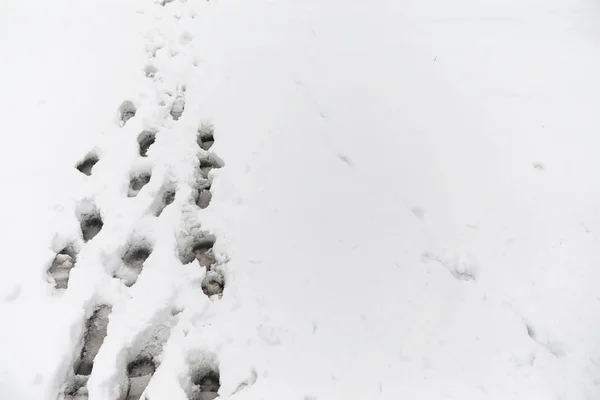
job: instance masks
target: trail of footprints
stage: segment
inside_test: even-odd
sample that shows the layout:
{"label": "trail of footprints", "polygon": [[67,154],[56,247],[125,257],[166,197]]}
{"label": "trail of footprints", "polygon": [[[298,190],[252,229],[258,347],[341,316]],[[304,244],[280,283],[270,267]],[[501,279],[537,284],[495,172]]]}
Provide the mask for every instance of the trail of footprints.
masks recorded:
{"label": "trail of footprints", "polygon": [[[88,400],[88,379],[94,372],[94,362],[104,343],[111,319],[112,305],[101,304],[94,307],[83,322],[85,326],[81,347],[58,397],[62,400]],[[78,267],[78,253],[100,234],[104,226],[102,211],[92,204],[77,215],[80,226],[81,240],[74,240],[67,244],[57,253],[47,271],[56,292],[69,291],[69,280],[72,269]],[[203,293],[214,301],[222,296],[226,283],[222,268],[214,253],[215,237],[205,232],[195,232],[182,239],[183,245],[179,246],[179,260],[185,265],[197,260],[198,264],[206,270],[201,286]],[[168,326],[152,337],[155,343],[147,346],[134,357],[128,360],[123,374],[126,383],[119,397],[113,400],[151,400],[142,395],[160,364],[162,346],[169,337],[172,326]],[[224,162],[210,150],[215,142],[215,128],[210,122],[202,122],[196,133],[196,143],[198,147],[198,167],[191,200],[201,211],[209,207],[212,199],[212,169],[224,167]],[[190,386],[185,389],[189,400],[212,400],[218,397],[220,385],[220,374],[217,361],[208,356],[202,356],[193,362],[188,360]],[[119,280],[125,289],[135,286],[153,252],[153,243],[139,238],[122,247],[119,265],[113,273],[112,278]],[[162,131],[153,127],[143,129],[133,138],[137,143],[137,156],[141,160],[153,157],[153,147]],[[176,182],[167,183],[159,190],[149,212],[158,219],[175,200],[178,188]],[[171,104],[166,118],[171,118],[170,124],[178,123],[186,111],[186,85],[178,85],[174,91],[168,94]],[[131,171],[127,191],[123,196],[133,201],[152,180],[152,169]],[[94,150],[86,154],[74,167],[88,179],[94,180],[94,167],[102,161],[101,153]],[[134,102],[127,100],[121,103],[117,111],[117,123],[122,129],[137,116],[138,110]],[[161,47],[157,46],[150,53],[150,59],[142,72],[159,91],[161,74],[156,65],[157,50]],[[167,7],[173,0],[158,0],[158,4]]]}
{"label": "trail of footprints", "polygon": [[[80,354],[73,366],[73,376],[65,385],[63,393],[59,398],[66,400],[83,400],[88,398],[87,381],[93,370],[94,360],[105,339],[112,309],[111,305],[99,305],[85,323],[85,333]],[[222,296],[225,285],[225,280],[212,250],[216,240],[212,235],[199,234],[190,240],[191,245],[180,254],[180,260],[184,265],[196,260],[207,271],[201,285],[203,293],[210,298],[218,298]],[[216,155],[207,152],[214,143],[214,126],[204,123],[199,128],[197,142],[202,151],[199,161],[198,181],[194,201],[201,210],[209,206],[211,199],[211,181],[209,174],[212,169],[221,167],[225,164]],[[152,247],[150,243],[139,241],[127,247],[122,257],[122,267],[113,275],[127,287],[133,287],[142,272],[145,263],[152,253]],[[116,400],[139,400],[158,366],[153,356],[143,355],[130,362],[127,367],[128,388],[122,398]],[[218,367],[204,363],[191,370],[191,382],[193,386],[189,396],[189,400],[211,400],[216,398],[220,386]],[[56,255],[48,272],[54,281],[56,289],[63,290],[68,288],[70,272],[76,265],[78,250],[74,244],[68,244]],[[103,221],[100,212],[93,207],[90,211],[79,216],[82,239],[85,244],[94,239],[102,229]],[[139,146],[139,157],[146,157],[156,138],[156,132],[145,130],[140,133],[137,139]],[[151,172],[132,176],[128,196],[134,198],[151,179]],[[174,201],[176,191],[174,187],[168,187],[159,194],[159,205],[154,215],[159,217],[164,209]],[[75,167],[83,174],[91,176],[93,167],[100,160],[94,153],[90,153]],[[123,123],[136,115],[131,107],[122,105]],[[183,112],[183,107],[176,109]]]}
{"label": "trail of footprints", "polygon": [[[68,379],[60,398],[66,400],[83,400],[88,398],[87,381],[93,370],[94,360],[105,339],[112,309],[111,305],[99,305],[85,323],[85,333],[80,354],[73,366],[72,377]],[[195,259],[207,271],[201,285],[203,293],[210,298],[221,298],[225,285],[225,279],[216,260],[213,250],[215,240],[214,236],[202,234],[190,241],[191,245],[180,257],[181,263],[188,264]],[[211,200],[211,179],[209,173],[214,168],[221,168],[224,164],[222,160],[208,151],[214,143],[214,128],[211,124],[203,123],[198,130],[197,143],[201,151],[199,158],[198,182],[195,189],[194,203],[201,209],[208,207]],[[141,241],[130,245],[123,254],[121,268],[113,275],[127,287],[134,286],[142,272],[146,261],[152,254],[152,244]],[[143,355],[131,361],[127,366],[128,387],[123,396],[117,400],[138,400],[150,381],[158,365],[153,356]],[[189,400],[211,400],[216,398],[220,386],[218,367],[204,363],[190,371],[192,387]],[[70,271],[77,266],[78,247],[70,243],[57,253],[48,271],[57,290],[68,289]],[[79,215],[81,234],[84,244],[94,239],[102,230],[104,223],[100,212],[96,208]],[[151,171],[131,175],[127,197],[135,197],[151,179]],[[147,157],[149,151],[155,142],[157,133],[150,130],[143,130],[137,137],[140,157]],[[175,200],[176,188],[172,186],[166,188],[160,193],[154,214],[157,218]],[[75,166],[82,174],[92,177],[94,165],[101,161],[96,153],[91,152]],[[131,102],[124,102],[119,109],[122,126],[136,114],[136,110]],[[184,111],[184,101],[177,96],[170,114],[174,120],[178,120]]]}

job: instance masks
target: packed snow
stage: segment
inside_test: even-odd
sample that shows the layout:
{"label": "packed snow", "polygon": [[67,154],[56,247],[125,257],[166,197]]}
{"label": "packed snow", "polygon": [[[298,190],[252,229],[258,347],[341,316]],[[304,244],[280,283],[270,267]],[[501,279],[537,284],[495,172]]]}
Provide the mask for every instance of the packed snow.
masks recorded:
{"label": "packed snow", "polygon": [[589,0],[417,0],[372,2],[331,0],[187,0],[77,1],[5,0],[0,3],[0,115],[5,139],[0,151],[0,232],[4,249],[0,299],[0,400],[274,400],[457,399],[590,400],[600,398],[600,186],[597,182],[600,117],[600,4]]}

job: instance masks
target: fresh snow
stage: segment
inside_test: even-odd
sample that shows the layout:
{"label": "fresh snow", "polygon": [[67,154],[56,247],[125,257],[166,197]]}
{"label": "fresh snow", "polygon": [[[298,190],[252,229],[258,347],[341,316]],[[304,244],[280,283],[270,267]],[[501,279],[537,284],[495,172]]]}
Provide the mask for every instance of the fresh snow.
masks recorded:
{"label": "fresh snow", "polygon": [[228,0],[0,1],[0,119],[5,139],[0,151],[2,195],[0,229],[3,245],[3,278],[0,282],[0,400],[206,400],[216,398],[238,400],[461,399],[585,400],[600,399],[600,186],[597,182],[600,117],[600,5],[590,0],[464,0],[454,1]]}

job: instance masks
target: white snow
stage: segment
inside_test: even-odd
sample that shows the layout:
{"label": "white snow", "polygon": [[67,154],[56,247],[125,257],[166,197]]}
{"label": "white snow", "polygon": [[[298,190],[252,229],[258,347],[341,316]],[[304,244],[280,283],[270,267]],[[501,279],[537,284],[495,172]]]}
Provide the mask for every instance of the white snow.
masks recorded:
{"label": "white snow", "polygon": [[[88,381],[80,397],[92,400],[138,399],[157,400],[213,399],[217,373],[219,398],[241,400],[276,399],[493,399],[588,400],[600,398],[600,239],[600,185],[596,183],[600,96],[600,5],[588,0],[391,1],[287,0],[60,1],[56,2],[5,0],[0,5],[0,117],[5,139],[0,151],[0,230],[4,260],[0,292],[0,399],[62,399],[75,380]],[[100,305],[111,305],[108,328],[88,379],[73,377],[91,314]],[[52,267],[56,255],[70,245],[78,252],[65,289],[55,289],[51,273],[63,278],[66,270]],[[129,363],[150,358],[157,367],[146,388],[147,375],[132,373],[132,389],[127,397]],[[101,217],[102,226],[96,237],[85,241],[80,228],[92,215]],[[214,146],[197,145],[198,131],[214,126]],[[90,154],[99,158],[88,176],[75,168]],[[222,273],[225,279],[223,296],[206,297],[207,279],[216,291]]]}

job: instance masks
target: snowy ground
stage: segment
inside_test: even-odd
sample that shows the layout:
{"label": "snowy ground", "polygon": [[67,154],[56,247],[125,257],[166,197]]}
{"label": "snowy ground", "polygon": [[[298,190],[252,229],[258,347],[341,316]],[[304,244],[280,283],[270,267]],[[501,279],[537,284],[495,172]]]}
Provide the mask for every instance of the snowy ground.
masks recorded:
{"label": "snowy ground", "polygon": [[[2,195],[0,232],[4,247],[3,278],[0,282],[0,399],[185,400],[232,399],[238,400],[459,399],[600,399],[600,185],[597,181],[600,119],[600,4],[587,0],[421,1],[261,0],[87,1],[63,0],[55,2],[7,0],[0,3],[0,49],[6,62],[0,63],[0,115],[5,139],[0,150]],[[214,126],[214,146],[208,136]]]}

